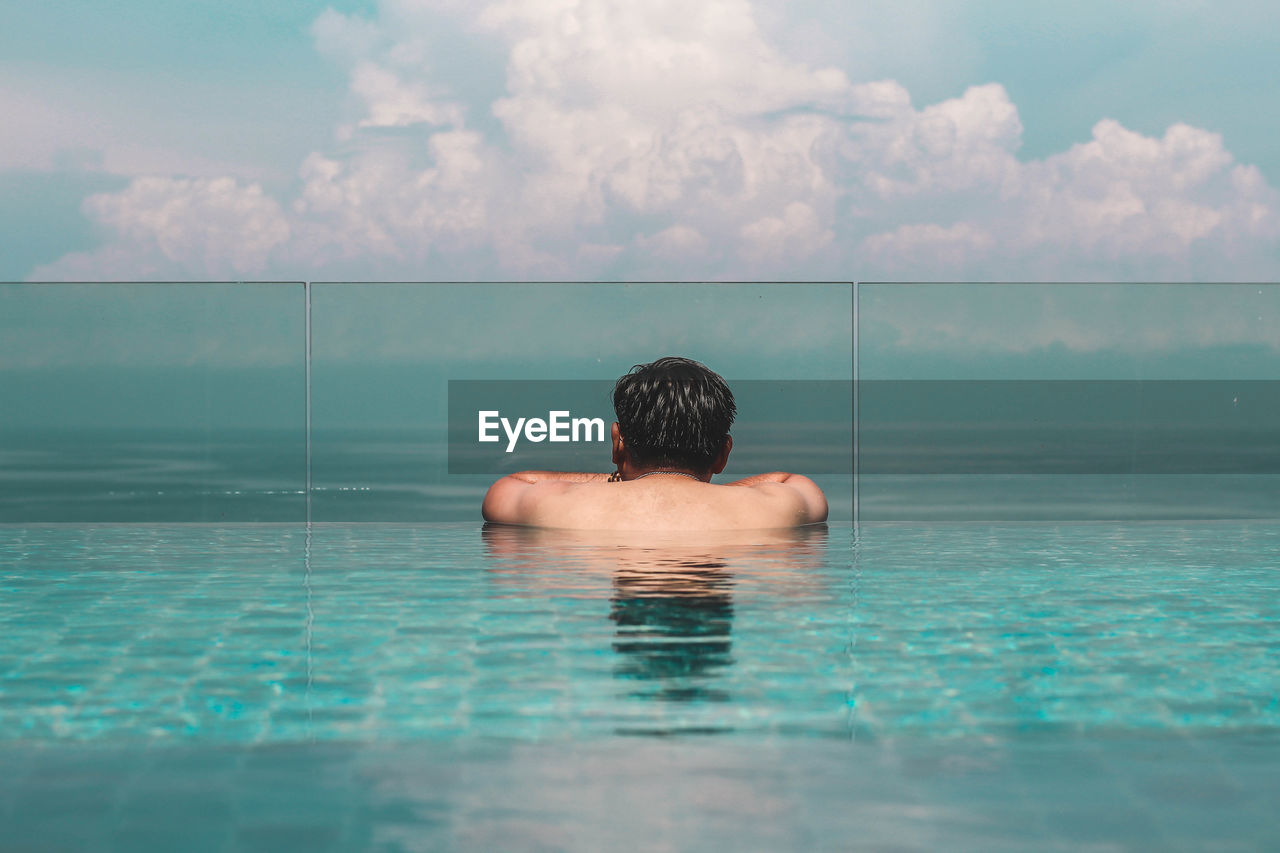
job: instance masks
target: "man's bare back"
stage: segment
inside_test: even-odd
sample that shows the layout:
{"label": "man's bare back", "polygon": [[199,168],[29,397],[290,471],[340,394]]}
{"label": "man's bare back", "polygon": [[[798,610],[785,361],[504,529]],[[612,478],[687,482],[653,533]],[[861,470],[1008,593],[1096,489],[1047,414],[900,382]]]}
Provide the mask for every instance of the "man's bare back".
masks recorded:
{"label": "man's bare back", "polygon": [[807,477],[781,472],[757,475],[725,485],[711,484],[711,478],[724,471],[734,443],[729,431],[737,410],[725,380],[698,361],[668,356],[649,364],[637,365],[616,383],[612,402],[619,420],[611,425],[612,459],[618,469],[612,474],[527,471],[505,476],[490,487],[481,510],[486,521],[577,530],[679,531],[789,528],[826,521],[828,509],[822,490]]}
{"label": "man's bare back", "polygon": [[654,472],[623,482],[609,482],[608,475],[549,472],[522,472],[499,479],[487,493],[482,509],[485,520],[553,528],[617,530],[727,530],[792,527],[826,521],[828,504],[820,488],[808,477],[780,472],[761,475],[724,485],[710,484],[687,474]]}

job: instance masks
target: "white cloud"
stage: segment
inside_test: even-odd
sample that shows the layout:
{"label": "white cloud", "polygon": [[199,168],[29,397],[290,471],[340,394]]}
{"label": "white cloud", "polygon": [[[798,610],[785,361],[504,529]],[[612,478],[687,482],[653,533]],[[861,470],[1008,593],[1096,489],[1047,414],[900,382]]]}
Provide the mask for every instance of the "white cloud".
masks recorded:
{"label": "white cloud", "polygon": [[[95,220],[113,231],[115,240],[95,252],[74,254],[57,261],[54,277],[73,280],[186,278],[236,279],[264,273],[270,252],[288,241],[292,230],[278,203],[255,184],[244,186],[229,178],[203,179],[150,178],[137,178],[122,192],[93,195],[84,202],[85,211]],[[39,269],[33,278],[46,278]]]}
{"label": "white cloud", "polygon": [[[1088,141],[1043,159],[1018,159],[1023,124],[1005,89],[995,82],[917,110],[904,86],[891,80],[853,82],[842,68],[809,65],[786,56],[765,35],[748,0],[624,2],[620,0],[504,0],[473,6],[449,0],[384,0],[372,19],[325,12],[312,27],[318,48],[346,69],[358,114],[340,128],[335,144],[302,159],[299,191],[281,205],[251,185],[152,178],[89,202],[85,210],[110,236],[101,251],[64,258],[35,274],[48,277],[250,274],[291,278],[592,278],[596,277],[849,278],[1274,278],[1280,234],[1277,195],[1256,169],[1238,164],[1217,134],[1180,124],[1153,138],[1104,118]],[[506,52],[506,91],[481,115],[455,97],[449,69],[432,52],[432,33],[446,18],[450,26],[498,42]]]}
{"label": "white cloud", "polygon": [[949,227],[934,224],[904,225],[892,231],[871,236],[863,244],[869,259],[878,266],[889,267],[902,263],[902,259],[926,256],[936,259],[944,265],[960,269],[970,264],[972,258],[982,256],[990,252],[996,241],[987,231],[968,223],[960,223]]}
{"label": "white cloud", "polygon": [[638,248],[655,254],[664,258],[676,259],[693,257],[705,251],[708,244],[706,238],[695,229],[681,225],[674,225],[651,236],[642,235],[636,239]]}
{"label": "white cloud", "polygon": [[351,89],[367,103],[367,116],[359,121],[359,127],[402,127],[422,123],[432,125],[456,125],[462,122],[461,106],[436,99],[425,85],[405,82],[396,74],[372,63],[362,62],[352,72]]}
{"label": "white cloud", "polygon": [[[867,170],[872,186],[885,197],[918,195],[947,213],[946,219],[910,223],[866,237],[862,244],[866,259],[893,277],[945,278],[1117,279],[1264,278],[1275,273],[1275,251],[1280,233],[1276,194],[1254,169],[1236,164],[1217,134],[1176,124],[1160,138],[1146,137],[1105,119],[1095,126],[1092,140],[1040,161],[1020,162],[1005,141],[969,147],[960,157],[952,156],[957,147],[944,145],[937,159],[950,161],[951,168],[938,173],[930,157],[917,164],[920,148],[910,148],[904,180],[893,181],[878,170]],[[902,204],[882,209],[889,220],[913,216]]]}
{"label": "white cloud", "polygon": [[812,254],[830,242],[834,236],[832,231],[825,227],[813,208],[801,202],[789,203],[781,217],[769,216],[743,226],[741,233],[749,260],[770,264],[790,258],[802,258]]}
{"label": "white cloud", "polygon": [[389,258],[409,265],[420,264],[434,252],[451,253],[480,246],[487,234],[489,200],[483,190],[490,169],[481,138],[474,132],[455,130],[432,134],[425,144],[427,167],[415,167],[411,162],[416,152],[408,151],[394,139],[383,147],[371,147],[341,161],[312,153],[302,166],[303,191],[292,207],[299,224],[292,262],[302,267],[320,268],[333,259]]}

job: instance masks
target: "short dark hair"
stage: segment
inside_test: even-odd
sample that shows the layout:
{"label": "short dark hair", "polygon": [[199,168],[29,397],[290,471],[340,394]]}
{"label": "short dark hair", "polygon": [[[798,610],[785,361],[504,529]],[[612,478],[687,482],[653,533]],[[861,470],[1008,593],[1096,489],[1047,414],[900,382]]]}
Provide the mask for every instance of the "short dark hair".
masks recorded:
{"label": "short dark hair", "polygon": [[620,431],[634,463],[644,466],[673,466],[703,472],[710,470],[726,441],[736,413],[736,406],[731,391],[722,377],[700,363],[686,358],[665,357],[648,364],[636,365],[616,382],[613,393],[613,403]]}

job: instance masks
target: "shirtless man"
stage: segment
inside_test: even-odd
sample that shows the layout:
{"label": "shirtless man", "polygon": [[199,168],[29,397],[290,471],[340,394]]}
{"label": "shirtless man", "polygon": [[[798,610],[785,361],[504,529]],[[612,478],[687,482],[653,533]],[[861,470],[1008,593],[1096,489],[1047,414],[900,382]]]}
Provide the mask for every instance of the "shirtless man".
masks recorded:
{"label": "shirtless man", "polygon": [[525,471],[505,476],[490,487],[481,508],[486,521],[554,528],[655,531],[726,530],[793,527],[826,521],[829,506],[820,488],[808,477],[782,472],[762,474],[723,485],[711,484],[711,478],[724,470],[733,444],[728,432],[737,410],[732,395],[723,378],[696,361],[671,357],[635,367],[615,384],[613,400],[617,420],[612,426],[612,460],[618,467],[613,474]]}

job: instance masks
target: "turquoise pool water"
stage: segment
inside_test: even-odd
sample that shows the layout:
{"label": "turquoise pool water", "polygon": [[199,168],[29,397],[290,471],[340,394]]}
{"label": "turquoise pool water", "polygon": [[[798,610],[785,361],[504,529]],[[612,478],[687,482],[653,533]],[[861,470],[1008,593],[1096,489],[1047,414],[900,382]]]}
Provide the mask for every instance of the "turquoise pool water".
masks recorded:
{"label": "turquoise pool water", "polygon": [[0,845],[16,849],[427,850],[1269,849],[1280,844],[1280,657],[1274,653],[1280,620],[1280,524],[1222,523],[882,524],[724,538],[619,540],[476,525],[0,526]]}

